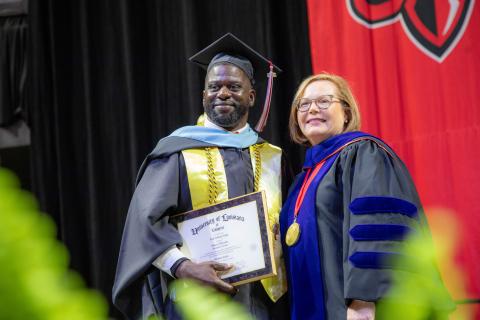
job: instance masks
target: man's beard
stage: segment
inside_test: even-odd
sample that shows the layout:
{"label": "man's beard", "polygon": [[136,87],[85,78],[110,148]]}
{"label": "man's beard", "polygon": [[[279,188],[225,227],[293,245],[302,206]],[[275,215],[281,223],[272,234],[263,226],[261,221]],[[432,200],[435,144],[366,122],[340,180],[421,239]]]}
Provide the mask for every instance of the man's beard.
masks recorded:
{"label": "man's beard", "polygon": [[247,114],[248,110],[248,106],[238,105],[234,105],[234,110],[230,113],[226,114],[222,113],[217,113],[213,103],[205,107],[205,111],[210,121],[219,126],[226,128],[231,128],[236,126],[243,117]]}

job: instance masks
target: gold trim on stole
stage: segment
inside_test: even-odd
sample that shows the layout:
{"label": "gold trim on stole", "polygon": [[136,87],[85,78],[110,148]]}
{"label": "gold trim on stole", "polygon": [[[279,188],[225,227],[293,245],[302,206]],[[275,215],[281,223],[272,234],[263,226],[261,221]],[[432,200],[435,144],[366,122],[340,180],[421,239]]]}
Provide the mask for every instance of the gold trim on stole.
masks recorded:
{"label": "gold trim on stole", "polygon": [[[282,150],[276,146],[266,143],[251,145],[250,150],[252,164],[252,168],[256,168],[256,158],[253,156],[255,148],[259,148],[261,168],[259,183],[259,190],[264,190],[266,194],[269,220],[270,226],[269,230],[273,244],[275,263],[277,267],[277,276],[260,280],[263,286],[272,301],[277,301],[287,290],[286,270],[283,258],[282,248],[279,231],[279,214],[282,206],[281,181],[282,163],[281,165]],[[273,233],[274,228],[278,230],[276,237]]]}
{"label": "gold trim on stole", "polygon": [[222,158],[218,148],[209,148],[213,164],[213,173],[216,186],[216,197],[214,203],[210,203],[209,198],[211,191],[209,188],[208,169],[208,162],[205,149],[191,149],[183,150],[182,153],[185,163],[188,179],[193,210],[199,209],[208,205],[227,200],[229,199],[228,194],[228,188],[226,175]]}

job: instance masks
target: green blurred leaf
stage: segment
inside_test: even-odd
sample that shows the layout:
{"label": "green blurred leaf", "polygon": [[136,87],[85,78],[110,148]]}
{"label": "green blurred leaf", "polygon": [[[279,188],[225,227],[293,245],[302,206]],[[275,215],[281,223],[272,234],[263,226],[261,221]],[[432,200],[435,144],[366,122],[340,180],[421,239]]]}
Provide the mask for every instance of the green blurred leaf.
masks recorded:
{"label": "green blurred leaf", "polygon": [[396,271],[392,272],[393,278],[393,283],[388,296],[377,303],[376,312],[377,319],[399,319],[420,320],[433,319],[437,320],[444,319],[448,319],[448,314],[455,310],[455,305],[449,293],[443,283],[436,265],[436,260],[435,249],[432,241],[428,234],[415,233],[411,235],[401,246],[401,254],[393,262]]}
{"label": "green blurred leaf", "polygon": [[187,320],[221,320],[225,319],[234,320],[250,320],[252,319],[242,306],[234,301],[224,294],[218,292],[211,288],[203,286],[191,280],[176,280],[169,289],[174,292],[176,297],[175,302],[183,316]]}
{"label": "green blurred leaf", "polygon": [[0,319],[46,319],[50,320],[71,319],[107,319],[107,305],[104,299],[98,292],[86,289],[80,276],[68,269],[68,252],[64,245],[56,240],[56,228],[50,217],[39,212],[37,202],[32,195],[19,189],[18,179],[11,173],[0,168],[0,213],[1,217],[0,234]]}
{"label": "green blurred leaf", "polygon": [[0,189],[3,188],[18,188],[20,187],[20,183],[18,178],[11,171],[3,169],[0,169]]}

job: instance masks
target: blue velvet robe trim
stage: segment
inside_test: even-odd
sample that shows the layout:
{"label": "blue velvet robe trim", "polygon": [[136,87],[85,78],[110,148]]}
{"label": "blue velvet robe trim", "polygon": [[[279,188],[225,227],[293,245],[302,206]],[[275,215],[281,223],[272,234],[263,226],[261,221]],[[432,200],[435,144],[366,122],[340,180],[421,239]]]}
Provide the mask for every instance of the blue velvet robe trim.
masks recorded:
{"label": "blue velvet robe trim", "polygon": [[401,254],[396,253],[384,252],[356,252],[350,256],[349,259],[353,266],[357,268],[370,269],[391,269],[397,267],[394,262],[400,258]]}
{"label": "blue velvet robe trim", "polygon": [[352,201],[349,207],[352,214],[357,215],[370,214],[393,213],[397,213],[405,215],[411,218],[417,217],[417,208],[415,205],[408,201],[397,198],[391,197],[387,197],[373,196],[371,197],[359,197]]}
{"label": "blue velvet robe trim", "polygon": [[[280,222],[281,234],[287,270],[287,277],[289,284],[289,290],[291,313],[292,320],[312,319],[325,320],[325,310],[322,273],[318,242],[318,230],[316,208],[316,194],[318,186],[335,161],[339,153],[328,159],[312,182],[306,193],[297,218],[301,231],[300,237],[297,243],[291,247],[285,245],[285,235],[289,226],[293,223],[295,203],[305,176],[305,171],[300,174],[291,190],[280,215]],[[307,150],[304,169],[311,168],[342,146],[352,140],[367,135],[361,132],[350,132],[332,137],[317,145]]]}
{"label": "blue velvet robe trim", "polygon": [[246,148],[256,143],[258,139],[258,134],[254,130],[249,127],[240,133],[236,134],[228,131],[200,126],[186,126],[178,129],[169,135],[172,136],[188,138],[224,147]]}
{"label": "blue velvet robe trim", "polygon": [[404,239],[412,230],[408,227],[404,225],[386,224],[366,224],[362,225],[358,225],[352,228],[349,232],[354,241],[400,241]]}
{"label": "blue velvet robe trim", "polygon": [[318,163],[322,161],[326,157],[339,148],[349,142],[357,138],[364,137],[369,137],[374,138],[374,137],[365,133],[358,131],[350,132],[338,135],[330,138],[317,145],[307,149],[304,163],[303,168],[305,169],[310,168],[314,166]]}

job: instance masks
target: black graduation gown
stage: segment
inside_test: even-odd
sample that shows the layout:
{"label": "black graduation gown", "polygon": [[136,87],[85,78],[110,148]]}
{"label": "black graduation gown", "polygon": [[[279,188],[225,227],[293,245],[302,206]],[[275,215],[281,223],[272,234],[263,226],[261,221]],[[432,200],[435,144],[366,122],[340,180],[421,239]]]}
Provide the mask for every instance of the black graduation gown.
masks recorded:
{"label": "black graduation gown", "polygon": [[[166,250],[175,245],[181,245],[182,239],[174,226],[169,223],[169,216],[188,211],[192,209],[190,193],[184,161],[180,151],[186,149],[211,146],[210,144],[186,138],[168,137],[161,141],[144,162],[139,172],[136,189],[132,198],[125,225],[119,256],[115,281],[113,289],[113,302],[122,313],[129,319],[145,318],[151,314],[167,313],[168,319],[177,317],[172,313],[171,303],[163,301],[165,294],[162,290],[161,277],[169,281],[173,279],[152,266],[152,262]],[[237,197],[254,191],[253,180],[253,172],[248,149],[229,148],[219,148],[224,161],[227,180],[229,197]],[[289,315],[285,296],[273,305],[259,281],[253,283],[239,286],[239,291],[233,299],[243,304],[254,317],[260,319],[280,319]],[[264,141],[259,138],[258,142]]]}

